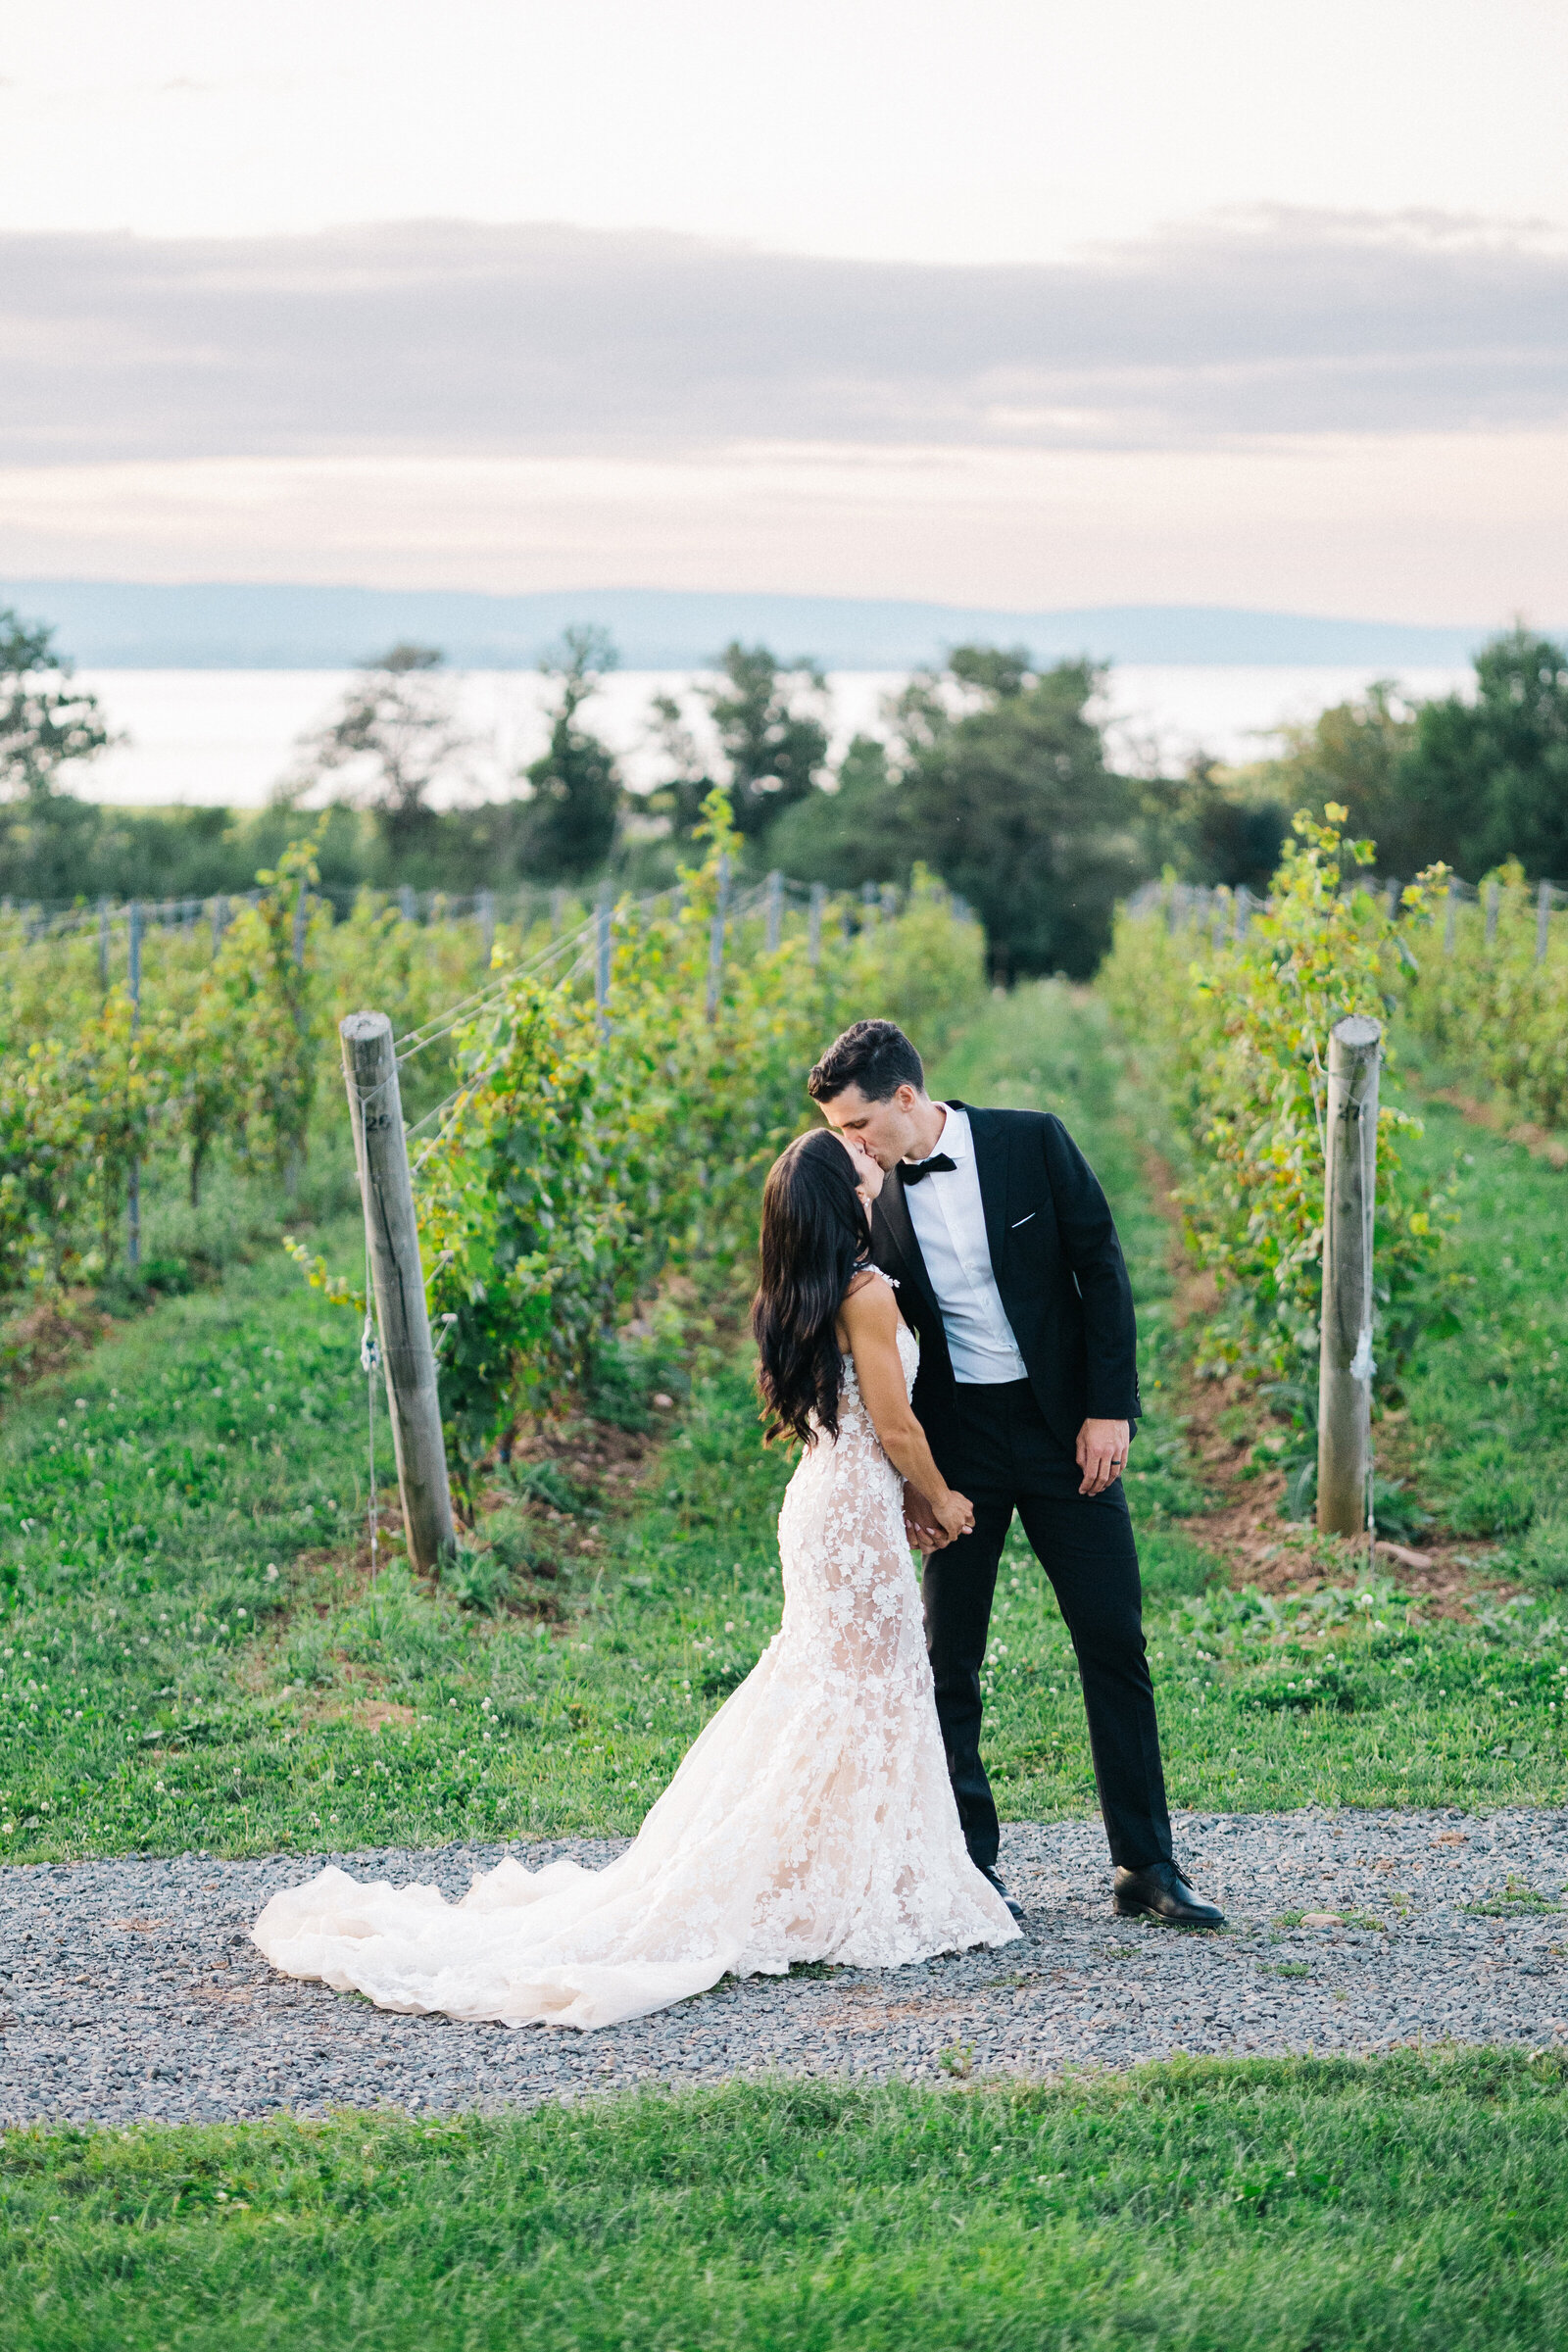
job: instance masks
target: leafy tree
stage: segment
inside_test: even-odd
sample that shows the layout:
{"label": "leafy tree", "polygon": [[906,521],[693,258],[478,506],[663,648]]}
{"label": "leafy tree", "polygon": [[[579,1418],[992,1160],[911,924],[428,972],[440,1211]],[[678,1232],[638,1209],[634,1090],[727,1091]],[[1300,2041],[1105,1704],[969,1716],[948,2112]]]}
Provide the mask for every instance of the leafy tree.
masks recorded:
{"label": "leafy tree", "polygon": [[302,770],[284,791],[290,799],[324,775],[356,767],[369,776],[369,804],[393,851],[410,849],[431,831],[434,815],[426,800],[431,787],[467,746],[467,737],[458,723],[448,681],[436,677],[444,659],[438,649],[401,642],[360,674],[348,691],[336,717],[301,743]]}
{"label": "leafy tree", "polygon": [[72,761],[92,759],[113,740],[95,695],[72,684],[72,663],[53,651],[53,630],[45,625],[24,622],[13,609],[0,607],[0,789],[9,797],[40,798],[54,792],[61,768]]}
{"label": "leafy tree", "polygon": [[728,769],[722,780],[739,833],[753,841],[767,833],[782,811],[806,799],[825,766],[829,738],[824,720],[826,680],[818,665],[806,660],[784,665],[762,645],[747,649],[736,639],[719,656],[721,678],[705,695]]}
{"label": "leafy tree", "polygon": [[1515,857],[1532,875],[1568,875],[1568,651],[1553,641],[1517,628],[1491,641],[1475,659],[1475,692],[1406,706],[1390,680],[1323,712],[1311,726],[1294,730],[1285,757],[1251,771],[1259,785],[1289,804],[1322,808],[1330,799],[1348,808],[1351,830],[1375,840],[1380,870],[1407,877],[1442,859],[1472,880]]}
{"label": "leafy tree", "polygon": [[652,701],[649,713],[649,733],[668,765],[668,775],[648,798],[646,805],[652,813],[668,818],[671,838],[680,845],[689,844],[696,835],[706,798],[716,786],[679,700],[668,694],[657,694]]}
{"label": "leafy tree", "polygon": [[[1516,857],[1530,874],[1568,877],[1568,648],[1519,627],[1491,641],[1477,657],[1475,700],[1452,696],[1425,704],[1417,710],[1413,745],[1401,768],[1402,793],[1423,817],[1418,836],[1422,864],[1443,858],[1470,878]],[[1380,841],[1380,863],[1389,864]]]}
{"label": "leafy tree", "polygon": [[1180,776],[1156,774],[1139,779],[1133,787],[1139,810],[1138,831],[1142,861],[1150,873],[1172,869],[1183,879],[1235,889],[1242,884],[1262,895],[1277,864],[1288,830],[1287,810],[1272,795],[1266,770],[1225,771],[1210,758],[1200,754]]}
{"label": "leafy tree", "polygon": [[711,764],[700,746],[677,700],[665,694],[653,698],[650,727],[667,761],[670,775],[650,799],[650,808],[668,817],[675,842],[686,844],[696,837],[708,796],[716,788],[726,793],[738,836],[760,847],[766,839],[769,863],[778,858],[775,835],[786,812],[810,801],[827,760],[826,680],[818,665],[807,660],[784,664],[763,645],[748,648],[733,639],[716,659],[717,677],[699,690],[708,708],[722,759]]}
{"label": "leafy tree", "polygon": [[1323,810],[1330,801],[1348,808],[1350,832],[1374,840],[1379,864],[1387,873],[1413,874],[1444,853],[1432,847],[1434,815],[1409,789],[1408,766],[1419,724],[1415,710],[1401,699],[1394,680],[1375,681],[1364,693],[1323,710],[1312,723],[1287,729],[1285,753],[1245,772],[1256,791],[1290,808]]}
{"label": "leafy tree", "polygon": [[986,925],[995,974],[1003,978],[1058,970],[1079,978],[1092,974],[1110,941],[1113,904],[1137,876],[1132,787],[1105,765],[1102,735],[1088,708],[1101,686],[1101,672],[1082,661],[1036,672],[1024,652],[966,645],[952,654],[945,678],[927,672],[913,680],[900,702],[894,818],[906,859],[919,858],[972,904]]}
{"label": "leafy tree", "polygon": [[91,892],[94,852],[105,830],[105,811],[70,792],[24,788],[0,807],[0,892],[22,902],[63,900]]}
{"label": "leafy tree", "polygon": [[840,763],[833,790],[816,790],[783,813],[767,837],[768,858],[799,880],[851,889],[899,877],[912,861],[899,835],[899,800],[887,743],[864,734],[854,737]]}
{"label": "leafy tree", "polygon": [[535,811],[528,826],[525,855],[532,872],[547,880],[579,881],[597,872],[611,856],[623,798],[622,784],[612,752],[576,720],[578,712],[597,691],[604,673],[616,664],[616,652],[607,633],[597,628],[575,626],[565,629],[561,648],[543,659],[541,672],[559,683],[548,751],[526,770]]}
{"label": "leafy tree", "polygon": [[817,791],[787,812],[769,838],[769,850],[798,876],[839,883],[902,879],[920,863],[969,900],[986,924],[995,975],[1004,978],[1055,970],[1088,977],[1109,944],[1113,903],[1138,876],[1137,799],[1131,783],[1106,768],[1101,733],[1089,708],[1101,685],[1100,672],[1082,662],[1037,672],[1024,650],[969,645],[955,649],[944,672],[917,672],[891,709],[892,742],[858,737],[843,760],[836,792]]}

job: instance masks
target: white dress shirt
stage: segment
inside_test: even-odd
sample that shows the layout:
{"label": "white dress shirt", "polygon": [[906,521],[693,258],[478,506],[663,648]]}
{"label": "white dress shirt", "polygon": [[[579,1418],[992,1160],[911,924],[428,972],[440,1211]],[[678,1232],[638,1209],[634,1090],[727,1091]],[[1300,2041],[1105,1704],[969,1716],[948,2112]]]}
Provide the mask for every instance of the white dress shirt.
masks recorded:
{"label": "white dress shirt", "polygon": [[969,1119],[963,1110],[945,1104],[945,1124],[928,1157],[944,1152],[956,1162],[953,1171],[934,1171],[905,1190],[905,1199],[942,1318],[956,1380],[960,1384],[996,1385],[1027,1379],[1027,1370],[1003,1304],[991,1260]]}

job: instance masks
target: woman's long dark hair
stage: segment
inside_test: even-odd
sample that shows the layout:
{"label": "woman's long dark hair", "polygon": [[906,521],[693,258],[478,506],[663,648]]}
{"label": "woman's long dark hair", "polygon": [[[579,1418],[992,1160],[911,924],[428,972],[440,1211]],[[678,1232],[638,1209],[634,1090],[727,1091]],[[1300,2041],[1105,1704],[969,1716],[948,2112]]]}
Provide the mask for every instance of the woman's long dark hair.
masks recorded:
{"label": "woman's long dark hair", "polygon": [[868,1260],[868,1233],[853,1161],[836,1134],[817,1128],[793,1142],[770,1169],[763,1191],[760,1236],[760,1282],[752,1308],[752,1325],[760,1349],[759,1385],[769,1423],[765,1442],[792,1438],[810,1447],[819,1429],[836,1439],[842,1359],[835,1329],[837,1315],[858,1268]]}

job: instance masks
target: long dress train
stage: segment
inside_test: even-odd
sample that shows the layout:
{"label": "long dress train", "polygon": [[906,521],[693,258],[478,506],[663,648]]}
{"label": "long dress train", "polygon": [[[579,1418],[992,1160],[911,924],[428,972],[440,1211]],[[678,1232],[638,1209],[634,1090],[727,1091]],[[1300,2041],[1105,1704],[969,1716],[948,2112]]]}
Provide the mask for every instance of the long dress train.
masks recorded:
{"label": "long dress train", "polygon": [[[999,1896],[968,1859],[938,1729],[918,1591],[903,1527],[901,1480],[881,1448],[847,1363],[836,1442],[822,1435],[794,1471],[778,1521],[785,1602],[781,1627],[757,1666],[704,1729],[624,1854],[598,1871],[562,1858],[532,1872],[508,1856],[454,1905],[430,1885],[361,1884],[335,1866],[270,1899],[251,1933],[280,1972],[362,1992],[386,2010],[595,2029],[654,2011],[711,1987],[724,1974],[783,1974],[798,1960],[891,1968],[976,1944],[1006,1944],[1021,1933]],[[907,1385],[912,1388],[918,1343],[901,1324],[898,1343]]]}

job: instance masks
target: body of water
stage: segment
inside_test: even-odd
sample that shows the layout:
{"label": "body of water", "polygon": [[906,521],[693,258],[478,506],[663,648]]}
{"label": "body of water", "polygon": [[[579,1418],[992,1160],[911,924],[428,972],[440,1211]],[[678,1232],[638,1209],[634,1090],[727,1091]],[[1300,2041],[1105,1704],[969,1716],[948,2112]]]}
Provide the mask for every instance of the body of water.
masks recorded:
{"label": "body of water", "polygon": [[[124,740],[82,773],[77,789],[109,803],[258,806],[297,765],[297,741],[331,715],[351,678],[347,671],[138,671],[81,672]],[[1127,666],[1112,671],[1105,697],[1114,752],[1144,766],[1157,754],[1174,766],[1201,748],[1228,763],[1260,758],[1278,745],[1278,730],[1364,690],[1379,672],[1364,667]],[[545,748],[548,684],[532,672],[469,672],[453,679],[471,748],[457,765],[444,797],[498,796],[514,791],[518,772]],[[693,671],[612,673],[585,715],[619,752],[632,786],[649,787],[665,772],[649,727],[649,706],[656,692],[676,696],[699,739],[705,730]],[[904,682],[903,674],[848,671],[830,677],[836,752],[858,731],[878,731],[884,703]],[[1465,686],[1473,674],[1467,669],[1411,669],[1399,681],[1406,693],[1423,698]]]}

